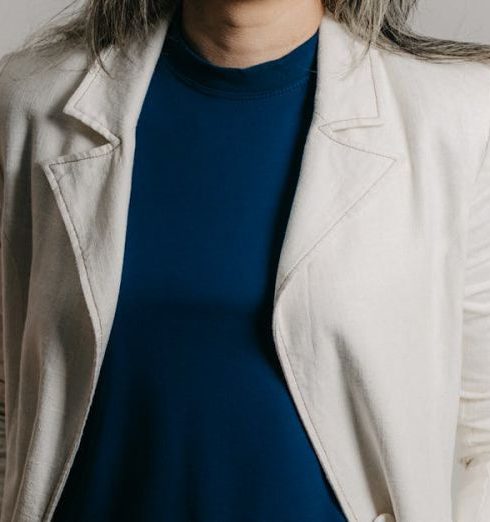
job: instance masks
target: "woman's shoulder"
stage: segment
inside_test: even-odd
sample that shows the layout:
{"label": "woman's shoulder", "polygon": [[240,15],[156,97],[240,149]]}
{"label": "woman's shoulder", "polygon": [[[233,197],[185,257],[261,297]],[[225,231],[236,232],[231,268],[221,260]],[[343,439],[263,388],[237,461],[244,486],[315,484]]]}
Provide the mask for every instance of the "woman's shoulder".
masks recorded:
{"label": "woman's shoulder", "polygon": [[422,59],[406,53],[401,54],[382,50],[378,52],[381,58],[380,76],[385,79],[381,83],[383,87],[387,85],[390,94],[384,99],[389,99],[391,108],[403,124],[404,133],[412,141],[418,142],[426,149],[449,151],[457,161],[465,162],[471,164],[473,159],[478,162],[486,148],[490,133],[490,61],[476,61],[465,59],[442,61]]}
{"label": "woman's shoulder", "polygon": [[382,59],[384,71],[388,80],[393,87],[395,94],[402,102],[413,105],[424,110],[441,110],[445,113],[461,110],[475,110],[487,117],[490,126],[490,60],[472,60],[465,58],[438,60],[423,59],[405,52],[397,53],[384,50],[377,50]]}
{"label": "woman's shoulder", "polygon": [[86,72],[88,64],[88,55],[82,48],[76,46],[69,48],[63,47],[59,44],[53,44],[49,48],[41,49],[23,49],[15,50],[4,55],[0,60],[0,123],[8,119],[11,125],[16,121],[11,119],[24,114],[35,115],[40,113],[48,114],[50,110],[58,104],[69,91]]}

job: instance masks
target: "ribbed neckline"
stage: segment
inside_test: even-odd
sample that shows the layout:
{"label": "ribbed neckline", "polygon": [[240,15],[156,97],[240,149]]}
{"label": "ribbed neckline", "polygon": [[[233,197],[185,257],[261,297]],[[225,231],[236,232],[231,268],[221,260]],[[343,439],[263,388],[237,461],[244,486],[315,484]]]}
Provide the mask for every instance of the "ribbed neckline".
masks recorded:
{"label": "ribbed neckline", "polygon": [[264,62],[244,68],[219,66],[212,63],[194,49],[182,31],[182,21],[181,2],[175,10],[169,25],[159,62],[167,65],[183,80],[187,83],[210,94],[244,98],[276,95],[289,90],[306,82],[312,75],[316,74],[316,61],[319,29],[310,38],[280,58]]}

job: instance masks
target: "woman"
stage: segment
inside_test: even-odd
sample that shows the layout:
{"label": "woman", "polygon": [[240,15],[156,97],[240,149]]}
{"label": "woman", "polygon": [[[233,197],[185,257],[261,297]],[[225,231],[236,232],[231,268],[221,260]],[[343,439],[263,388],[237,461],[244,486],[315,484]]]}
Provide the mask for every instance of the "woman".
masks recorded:
{"label": "woman", "polygon": [[0,522],[41,521],[300,522],[481,522],[490,520],[490,77],[489,46],[425,38],[411,32],[406,22],[415,2],[400,0],[266,0],[245,2],[184,0],[180,2],[91,0],[71,19],[3,59],[0,80],[0,162],[2,174],[2,463],[3,489]]}

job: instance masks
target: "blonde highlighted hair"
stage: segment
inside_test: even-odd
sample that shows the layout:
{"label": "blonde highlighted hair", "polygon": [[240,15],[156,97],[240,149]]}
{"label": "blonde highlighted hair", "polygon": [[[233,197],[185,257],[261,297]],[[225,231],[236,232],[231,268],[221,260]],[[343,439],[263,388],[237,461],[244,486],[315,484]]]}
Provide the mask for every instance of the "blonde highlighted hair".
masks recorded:
{"label": "blonde highlighted hair", "polygon": [[[456,60],[483,61],[490,60],[490,45],[472,42],[464,42],[427,36],[416,33],[410,26],[410,17],[419,0],[321,0],[327,10],[352,33],[366,42],[366,51],[372,44],[399,53],[408,53],[424,60],[439,61],[452,61]],[[57,17],[63,17],[66,10],[73,6],[74,2],[61,11],[50,24],[33,34],[24,47],[45,49],[55,43],[68,46],[75,45],[82,45],[93,59],[98,60],[102,67],[101,53],[108,45],[123,48],[134,39],[144,39],[155,25],[171,13],[177,0],[87,0],[78,10],[71,12],[65,20],[56,23]]]}

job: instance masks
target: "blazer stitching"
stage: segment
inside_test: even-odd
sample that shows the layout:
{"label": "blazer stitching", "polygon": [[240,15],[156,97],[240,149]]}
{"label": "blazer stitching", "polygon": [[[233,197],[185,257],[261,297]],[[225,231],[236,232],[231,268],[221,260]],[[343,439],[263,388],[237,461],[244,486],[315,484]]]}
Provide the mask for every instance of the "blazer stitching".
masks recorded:
{"label": "blazer stitching", "polygon": [[[94,130],[100,133],[114,145],[115,140],[118,144],[120,142],[120,138],[116,136],[104,125],[95,117],[88,113],[81,111],[78,106],[79,103],[85,95],[93,83],[99,76],[102,69],[98,62],[95,62],[95,66],[93,63],[89,68],[87,74],[92,76],[85,88],[80,94],[78,98],[74,101],[72,105],[68,104],[64,107],[73,110],[80,119]],[[109,47],[107,52],[103,57],[107,59],[113,52],[113,47]],[[96,70],[92,70],[94,66]]]}
{"label": "blazer stitching", "polygon": [[92,84],[97,78],[100,72],[100,67],[97,63],[96,68],[96,70],[91,73],[92,77],[88,83],[87,84],[84,90],[81,92],[79,97],[78,97],[73,105],[73,107],[78,109],[77,105],[81,100],[88,90]]}
{"label": "blazer stitching", "polygon": [[[291,374],[294,380],[297,389],[311,425],[316,435],[320,445],[322,449],[326,460],[329,464],[332,470],[334,469],[331,462],[329,458],[325,447],[321,440],[320,436],[313,421],[302,391],[299,385],[290,360],[287,350],[284,350],[289,365],[291,369]],[[356,521],[359,520],[356,516],[354,512],[353,508],[348,499],[348,497],[340,482],[341,481],[337,481],[338,486],[344,497],[346,503],[349,507]],[[280,326],[278,330],[279,335],[285,347],[287,346],[285,341]]]}
{"label": "blazer stitching", "polygon": [[[352,148],[359,151],[369,153],[381,157],[394,160],[399,160],[400,156],[397,154],[391,154],[379,152],[368,148],[359,143],[353,142],[349,142],[347,143],[337,138],[334,134],[329,127],[330,123],[326,123],[323,125],[318,126],[319,130],[323,133],[333,141],[345,147]],[[322,116],[323,115],[316,110],[313,112],[318,115],[324,122],[328,121]],[[369,116],[368,119],[372,119]],[[349,121],[347,120],[341,120],[344,121]]]}
{"label": "blazer stitching", "polygon": [[373,57],[371,52],[367,53],[369,61],[372,80],[373,85],[373,89],[376,103],[376,108],[378,116],[381,116],[380,105],[379,100],[378,89],[375,78],[374,68],[373,61]]}
{"label": "blazer stitching", "polygon": [[[50,170],[56,183],[55,187],[57,192],[60,196],[64,206],[64,209],[69,219],[70,226],[76,236],[80,257],[83,263],[84,268],[87,275],[86,279],[87,279],[92,299],[97,315],[99,331],[96,334],[96,345],[101,345],[102,335],[102,326],[100,314],[94,295],[91,282],[88,276],[88,272],[86,262],[81,245],[79,237],[66,203],[59,185],[51,169]],[[65,464],[61,475],[61,479],[67,476],[66,463]],[[70,445],[70,451],[71,451],[79,433],[79,430],[72,441]],[[48,510],[50,506],[53,498],[52,494],[48,501]],[[85,403],[86,407],[89,404],[90,396]],[[33,425],[37,426],[37,415]],[[91,379],[93,383],[94,375],[92,372]],[[59,482],[58,482],[55,487],[58,488]]]}
{"label": "blazer stitching", "polygon": [[354,201],[331,225],[317,240],[310,249],[303,254],[293,265],[285,276],[278,290],[282,288],[301,262],[313,252],[319,245],[338,224],[348,216],[350,210],[363,200],[373,187],[383,179],[394,163],[391,163],[373,183],[367,187],[363,194]]}
{"label": "blazer stitching", "polygon": [[[333,136],[329,129],[325,129],[324,134],[329,138],[339,144],[349,148],[353,148],[360,151],[370,153],[374,155],[393,160],[390,164],[379,176],[372,184],[367,187],[363,194],[354,201],[332,224],[318,239],[310,249],[306,252],[297,260],[284,277],[283,281],[278,289],[279,292],[292,275],[296,268],[307,256],[311,254],[326,237],[349,213],[351,209],[361,202],[375,185],[381,181],[392,167],[398,160],[398,156],[390,156],[364,148],[358,144],[356,145],[348,144],[339,140]],[[323,121],[326,121],[324,117],[315,109],[314,114],[318,115]],[[318,127],[321,132],[323,132],[320,127]]]}
{"label": "blazer stitching", "polygon": [[[105,152],[102,152],[98,154],[95,154],[84,157],[67,160],[63,160],[56,162],[50,164],[49,167],[56,165],[62,165],[79,162],[89,159],[93,159],[111,154],[120,146],[120,142],[116,145],[111,147],[111,149]],[[65,176],[69,175],[69,173],[65,173],[60,176],[57,179],[58,182]]]}
{"label": "blazer stitching", "polygon": [[[380,109],[381,105],[379,102],[380,98],[379,96],[378,89],[375,79],[374,81],[375,76],[374,72],[373,59],[370,52],[368,52],[368,57],[370,65],[371,75],[373,82],[373,88],[375,100],[376,104],[377,116],[356,116],[356,117],[339,120],[338,121],[346,122],[350,121],[363,120],[370,120],[374,119],[383,118]],[[314,112],[319,115],[328,126],[329,124],[324,116],[316,110]],[[374,154],[380,154],[373,151],[362,148],[358,150],[363,150],[367,152],[371,152]],[[343,143],[339,141],[337,143]]]}
{"label": "blazer stitching", "polygon": [[[98,77],[102,69],[98,62],[96,62],[96,70],[92,73],[93,75],[92,79],[88,83],[86,87],[72,106],[78,110],[78,105],[81,100],[85,95],[88,90],[92,84]],[[105,58],[107,58],[111,55],[113,51],[113,47],[110,47]],[[101,126],[105,128],[96,118],[90,115],[91,118]]]}
{"label": "blazer stitching", "polygon": [[351,142],[353,141],[347,143],[336,138],[333,134],[330,129],[326,128],[325,131],[321,129],[321,131],[325,133],[331,140],[345,147],[354,149],[359,151],[364,152],[395,161],[400,159],[400,156],[397,154],[392,154],[384,153],[372,150],[365,147],[359,143]]}
{"label": "blazer stitching", "polygon": [[[75,226],[62,192],[58,183],[55,177],[57,191],[61,198],[63,202],[64,208],[68,217],[69,217],[70,226],[76,236],[78,248],[80,255],[86,274],[88,274],[88,270],[87,268],[86,261],[83,250],[81,247],[81,241]],[[99,324],[99,331],[97,336],[98,342],[101,338],[102,324],[100,316],[100,312],[97,305],[96,299],[94,298],[94,294],[91,282],[89,277],[87,275],[87,279],[90,290],[91,296],[97,312],[97,316]]]}
{"label": "blazer stitching", "polygon": [[[62,165],[71,163],[99,157],[112,153],[116,148],[120,146],[120,143],[117,144],[111,147],[111,149],[104,152],[102,152],[83,157],[80,157],[76,158],[57,161],[54,162],[49,164],[49,166],[58,165]],[[111,145],[109,143],[102,146]],[[57,178],[60,179],[62,178]]]}

